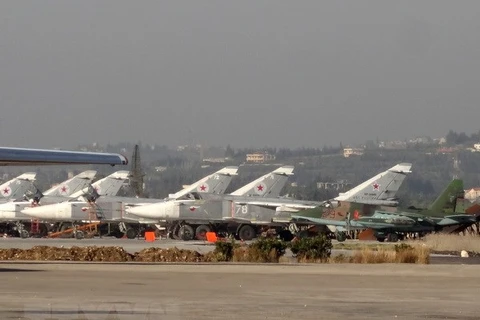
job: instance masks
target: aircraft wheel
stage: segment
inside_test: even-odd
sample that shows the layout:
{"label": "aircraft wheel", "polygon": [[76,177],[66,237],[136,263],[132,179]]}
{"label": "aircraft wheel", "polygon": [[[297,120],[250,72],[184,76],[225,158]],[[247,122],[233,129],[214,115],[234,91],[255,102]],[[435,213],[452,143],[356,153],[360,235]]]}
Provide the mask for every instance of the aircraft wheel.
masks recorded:
{"label": "aircraft wheel", "polygon": [[40,237],[44,237],[48,235],[48,227],[44,224],[43,223],[39,225],[39,230],[40,234],[39,235]]}
{"label": "aircraft wheel", "polygon": [[284,241],[292,241],[294,237],[290,230],[281,230],[279,233],[279,238]]}
{"label": "aircraft wheel", "polygon": [[382,242],[386,241],[385,240],[385,238],[383,237],[377,237],[377,241]]}
{"label": "aircraft wheel", "polygon": [[344,232],[337,232],[336,235],[336,240],[340,242],[344,242],[346,239],[346,233]]}
{"label": "aircraft wheel", "polygon": [[238,232],[237,232],[240,239],[241,240],[246,241],[251,240],[256,237],[256,232],[254,228],[250,225],[244,225],[240,227]]}
{"label": "aircraft wheel", "polygon": [[116,231],[112,233],[113,236],[118,239],[122,238],[124,235],[123,233],[119,231]]}
{"label": "aircraft wheel", "polygon": [[398,242],[399,238],[397,233],[389,233],[387,237],[387,241],[390,242]]}
{"label": "aircraft wheel", "polygon": [[131,228],[128,228],[130,229],[127,229],[126,233],[125,233],[128,239],[134,239],[136,238],[138,233],[137,232],[135,229]]}
{"label": "aircraft wheel", "polygon": [[206,233],[211,231],[211,230],[210,226],[206,225],[201,225],[197,227],[195,231],[195,235],[197,240],[206,240]]}
{"label": "aircraft wheel", "polygon": [[178,223],[171,227],[170,237],[175,240],[181,240],[180,235],[180,226]]}
{"label": "aircraft wheel", "polygon": [[75,234],[75,238],[78,240],[84,239],[84,235],[85,236],[83,231],[76,231]]}
{"label": "aircraft wheel", "polygon": [[21,230],[20,232],[20,236],[23,240],[24,239],[29,237],[29,232],[26,230]]}
{"label": "aircraft wheel", "polygon": [[179,230],[179,233],[178,233],[181,239],[185,241],[190,241],[194,239],[194,232],[193,228],[189,225],[182,225]]}

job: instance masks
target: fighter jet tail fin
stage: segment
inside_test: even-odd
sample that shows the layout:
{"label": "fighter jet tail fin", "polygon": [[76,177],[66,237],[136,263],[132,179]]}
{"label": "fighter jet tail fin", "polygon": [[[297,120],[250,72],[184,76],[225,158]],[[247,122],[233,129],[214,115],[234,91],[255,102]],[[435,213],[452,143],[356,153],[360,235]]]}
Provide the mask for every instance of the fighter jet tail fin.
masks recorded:
{"label": "fighter jet tail fin", "polygon": [[280,193],[285,185],[289,177],[293,174],[294,166],[283,166],[257,179],[246,185],[231,193],[231,195],[239,196],[258,197],[264,197],[275,198],[280,196]]}
{"label": "fighter jet tail fin", "polygon": [[194,192],[204,193],[219,194],[223,194],[229,185],[233,177],[233,176],[237,175],[238,167],[234,166],[229,166],[221,169],[211,175],[207,176],[183,189],[174,194],[170,194],[168,198],[171,199],[177,199],[189,193]]}
{"label": "fighter jet tail fin", "polygon": [[464,189],[463,180],[457,179],[453,179],[449,184],[437,198],[428,208],[432,216],[441,216],[452,213],[452,212],[456,212],[455,207],[457,199],[464,197]]}
{"label": "fighter jet tail fin", "polygon": [[92,181],[95,176],[97,172],[94,170],[87,170],[55,186],[54,186],[43,193],[44,195],[49,196],[69,197],[73,194],[85,188]]}
{"label": "fighter jet tail fin", "polygon": [[101,179],[92,184],[82,190],[79,191],[71,196],[75,198],[80,196],[83,194],[91,192],[92,187],[99,196],[116,196],[122,187],[125,182],[129,177],[129,171],[121,170],[122,171],[117,171],[104,178]]}
{"label": "fighter jet tail fin", "polygon": [[25,201],[29,201],[33,203],[38,204],[41,199],[44,195],[36,185],[32,183],[33,187],[34,190],[31,189],[27,190],[24,196],[24,199]]}
{"label": "fighter jet tail fin", "polygon": [[36,177],[36,173],[32,172],[21,174],[21,175],[6,182],[0,186],[0,198],[5,200],[10,199],[19,199],[24,197],[28,190],[32,187],[32,183],[34,182]]}
{"label": "fighter jet tail fin", "polygon": [[375,176],[352,189],[344,193],[342,193],[334,200],[343,201],[349,201],[369,204],[386,205],[397,205],[398,201],[396,195],[401,185],[402,185],[407,174],[411,173],[410,168],[411,170],[412,163],[401,163]]}

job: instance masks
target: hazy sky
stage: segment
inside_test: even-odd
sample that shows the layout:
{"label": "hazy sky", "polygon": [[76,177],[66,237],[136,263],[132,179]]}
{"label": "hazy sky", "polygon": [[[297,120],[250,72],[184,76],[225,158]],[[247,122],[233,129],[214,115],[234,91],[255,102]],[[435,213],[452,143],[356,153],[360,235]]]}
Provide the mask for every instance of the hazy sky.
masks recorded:
{"label": "hazy sky", "polygon": [[104,144],[124,141],[165,144],[172,146],[192,141],[208,145],[231,145],[235,147],[287,146],[291,147],[351,144],[371,139],[400,139],[427,134],[433,137],[445,135],[449,129],[471,133],[480,130],[480,1],[397,1],[319,1],[245,1],[99,1],[13,1],[0,1],[0,132],[2,145],[33,147],[70,147],[95,141]]}

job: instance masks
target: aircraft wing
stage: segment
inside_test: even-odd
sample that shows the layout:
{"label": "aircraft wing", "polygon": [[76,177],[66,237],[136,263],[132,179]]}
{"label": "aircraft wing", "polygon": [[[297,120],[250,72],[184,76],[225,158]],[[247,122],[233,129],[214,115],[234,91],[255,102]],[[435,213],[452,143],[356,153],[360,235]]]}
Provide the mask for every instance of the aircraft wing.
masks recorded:
{"label": "aircraft wing", "polygon": [[342,220],[335,220],[319,218],[308,217],[299,215],[292,215],[292,220],[296,222],[305,222],[318,225],[330,225],[337,226],[346,227],[347,225],[346,221]]}
{"label": "aircraft wing", "polygon": [[447,226],[461,224],[472,224],[476,222],[477,222],[477,218],[475,216],[466,214],[458,214],[456,215],[451,215],[436,219],[437,221],[438,219],[437,224],[443,227],[443,226]]}
{"label": "aircraft wing", "polygon": [[350,220],[349,226],[345,220],[335,220],[319,218],[307,217],[299,215],[292,215],[292,220],[295,222],[300,222],[313,224],[318,225],[342,227],[338,229],[344,230],[348,229],[352,230],[359,229],[365,229],[369,228],[376,229],[393,228],[399,226],[392,221],[385,220],[383,221],[362,221]]}
{"label": "aircraft wing", "polygon": [[261,201],[235,201],[235,204],[242,205],[253,205],[280,210],[295,212],[299,211],[299,210],[315,208],[319,204],[297,203],[287,203],[289,204],[278,202],[263,201],[259,200]]}
{"label": "aircraft wing", "polygon": [[18,148],[0,147],[0,166],[21,166],[36,165],[59,164],[108,164],[113,166],[116,165],[127,165],[128,161],[126,157],[120,154],[108,153],[83,152],[40,149]]}

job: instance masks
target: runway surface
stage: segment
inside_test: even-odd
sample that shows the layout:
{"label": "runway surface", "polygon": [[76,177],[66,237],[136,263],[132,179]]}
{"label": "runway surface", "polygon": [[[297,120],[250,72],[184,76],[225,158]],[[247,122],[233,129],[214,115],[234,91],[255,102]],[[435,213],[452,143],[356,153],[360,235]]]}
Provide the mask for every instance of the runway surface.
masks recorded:
{"label": "runway surface", "polygon": [[202,265],[141,265],[54,263],[49,264],[30,264],[0,263],[0,313],[3,319],[220,319],[420,319],[479,319],[478,292],[480,279],[478,266],[464,265],[455,266],[437,265]]}

